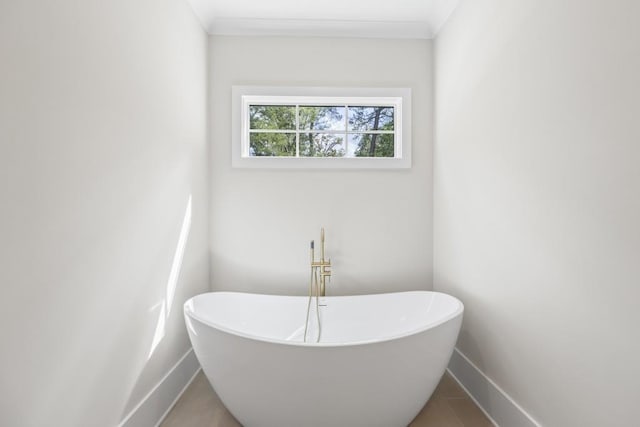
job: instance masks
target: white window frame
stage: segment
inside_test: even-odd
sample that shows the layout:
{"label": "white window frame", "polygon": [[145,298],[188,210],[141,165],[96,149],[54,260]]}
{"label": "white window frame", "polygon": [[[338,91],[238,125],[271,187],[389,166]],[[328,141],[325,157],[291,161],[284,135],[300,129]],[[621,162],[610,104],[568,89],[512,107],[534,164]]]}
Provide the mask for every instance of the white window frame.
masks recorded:
{"label": "white window frame", "polygon": [[[232,164],[234,168],[285,168],[390,169],[405,169],[411,167],[411,88],[356,88],[310,87],[246,86],[232,86]],[[249,156],[249,106],[253,104],[267,104],[271,105],[286,104],[332,105],[383,106],[394,106],[394,157],[285,157]]]}

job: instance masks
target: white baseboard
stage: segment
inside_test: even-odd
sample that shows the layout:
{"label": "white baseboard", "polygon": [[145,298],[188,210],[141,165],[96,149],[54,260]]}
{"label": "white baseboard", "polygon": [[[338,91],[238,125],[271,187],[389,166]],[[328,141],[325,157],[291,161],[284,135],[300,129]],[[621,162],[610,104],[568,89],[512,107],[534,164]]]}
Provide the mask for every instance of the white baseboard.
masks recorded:
{"label": "white baseboard", "polygon": [[449,363],[448,370],[453,377],[465,390],[487,416],[496,426],[511,427],[542,427],[529,414],[479,369],[462,353],[456,348]]}
{"label": "white baseboard", "polygon": [[192,349],[189,349],[184,355],[146,396],[141,401],[123,420],[117,427],[142,427],[159,426],[176,402],[193,380],[200,369],[199,363]]}
{"label": "white baseboard", "polygon": [[[462,353],[456,348],[453,353],[447,370],[495,425],[507,427],[542,427],[529,414],[479,369]],[[159,426],[173,406],[193,380],[200,369],[200,365],[191,348],[123,420],[117,427],[140,427]]]}

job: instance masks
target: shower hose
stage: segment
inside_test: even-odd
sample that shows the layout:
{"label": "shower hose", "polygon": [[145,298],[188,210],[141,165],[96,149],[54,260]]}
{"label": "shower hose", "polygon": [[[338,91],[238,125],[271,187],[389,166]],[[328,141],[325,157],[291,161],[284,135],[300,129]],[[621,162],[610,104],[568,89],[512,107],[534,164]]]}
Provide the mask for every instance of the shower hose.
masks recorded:
{"label": "shower hose", "polygon": [[314,291],[315,291],[316,308],[316,312],[318,328],[318,332],[316,340],[316,343],[320,342],[321,335],[322,329],[319,310],[319,290],[318,267],[312,266],[311,269],[309,290],[309,294],[306,317],[305,326],[304,338],[304,342],[307,342],[307,338],[311,305]]}

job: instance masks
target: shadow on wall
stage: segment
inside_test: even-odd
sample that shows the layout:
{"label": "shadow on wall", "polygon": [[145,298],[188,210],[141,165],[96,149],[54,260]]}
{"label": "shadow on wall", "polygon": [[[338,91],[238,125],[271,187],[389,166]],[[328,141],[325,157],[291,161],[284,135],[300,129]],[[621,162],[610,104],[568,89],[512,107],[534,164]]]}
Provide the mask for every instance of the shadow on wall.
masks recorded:
{"label": "shadow on wall", "polygon": [[459,335],[458,342],[464,341],[465,345],[465,348],[469,349],[470,353],[476,355],[474,362],[477,368],[484,372],[485,366],[481,354],[481,350],[479,346],[474,338],[469,332],[465,330],[461,330]]}

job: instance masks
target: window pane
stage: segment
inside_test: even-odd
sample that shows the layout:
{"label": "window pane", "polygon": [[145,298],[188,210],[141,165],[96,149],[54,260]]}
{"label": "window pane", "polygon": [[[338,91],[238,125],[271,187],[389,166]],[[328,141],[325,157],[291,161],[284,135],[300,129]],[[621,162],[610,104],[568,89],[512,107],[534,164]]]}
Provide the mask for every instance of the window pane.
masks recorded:
{"label": "window pane", "polygon": [[347,157],[394,157],[394,134],[349,134],[348,152]]}
{"label": "window pane", "polygon": [[375,107],[356,106],[352,107],[349,107],[349,130],[361,131],[376,130],[394,130],[394,107]]}
{"label": "window pane", "polygon": [[304,130],[345,130],[345,107],[335,106],[300,106],[299,109],[300,118],[299,129]]}
{"label": "window pane", "polygon": [[300,133],[300,157],[343,157],[345,154],[344,139],[344,135],[309,133]]}
{"label": "window pane", "polygon": [[250,137],[249,156],[296,156],[296,142],[295,133],[250,133]]}
{"label": "window pane", "polygon": [[296,126],[295,123],[295,106],[269,105],[252,105],[249,107],[250,123],[250,129],[262,129],[285,130],[295,130]]}

